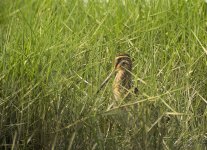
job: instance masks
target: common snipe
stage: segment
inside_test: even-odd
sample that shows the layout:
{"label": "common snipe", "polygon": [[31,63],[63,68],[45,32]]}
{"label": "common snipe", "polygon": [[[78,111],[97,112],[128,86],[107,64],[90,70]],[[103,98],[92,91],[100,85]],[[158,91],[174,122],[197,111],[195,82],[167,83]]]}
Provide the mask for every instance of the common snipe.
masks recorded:
{"label": "common snipe", "polygon": [[118,100],[128,98],[130,96],[130,92],[132,85],[132,79],[131,75],[132,67],[132,61],[129,55],[127,54],[119,54],[115,59],[115,77],[113,85],[113,91],[115,99]]}
{"label": "common snipe", "polygon": [[[130,93],[132,92],[132,77],[131,73],[132,69],[132,61],[129,55],[127,54],[119,54],[115,59],[115,66],[113,70],[109,75],[104,81],[101,85],[98,91],[97,90],[97,94],[109,80],[114,73],[115,73],[115,78],[113,84],[113,93],[116,100],[118,100],[128,98],[130,97]],[[134,88],[134,93],[137,94],[138,90],[137,88]]]}

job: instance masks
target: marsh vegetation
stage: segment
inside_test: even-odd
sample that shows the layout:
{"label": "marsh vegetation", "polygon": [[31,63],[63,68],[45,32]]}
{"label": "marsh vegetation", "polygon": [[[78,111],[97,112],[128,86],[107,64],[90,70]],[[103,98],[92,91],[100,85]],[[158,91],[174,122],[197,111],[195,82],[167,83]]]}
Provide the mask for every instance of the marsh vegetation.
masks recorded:
{"label": "marsh vegetation", "polygon": [[[107,149],[183,149],[196,150],[205,149],[207,145],[207,94],[207,45],[207,5],[204,1],[184,0],[117,0],[101,1],[91,0],[86,3],[80,0],[32,0],[28,1],[20,0],[0,0],[0,149]],[[112,90],[112,80],[96,95],[98,89],[103,81],[113,68],[114,59],[118,53],[127,53],[133,58],[132,78],[134,83],[139,89],[139,95],[130,101],[125,101],[111,111],[110,106],[114,100]],[[129,109],[131,117],[130,121],[138,121],[138,125],[128,125],[129,121],[123,117],[119,110],[124,108]],[[138,108],[135,112],[130,109],[134,104],[138,104]]]}

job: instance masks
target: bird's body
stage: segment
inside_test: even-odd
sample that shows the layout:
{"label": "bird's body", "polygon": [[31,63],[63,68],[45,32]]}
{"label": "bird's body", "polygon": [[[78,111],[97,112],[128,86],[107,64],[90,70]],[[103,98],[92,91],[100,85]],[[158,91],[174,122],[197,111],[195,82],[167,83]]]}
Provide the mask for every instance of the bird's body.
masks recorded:
{"label": "bird's body", "polygon": [[115,70],[116,74],[115,75],[115,79],[113,85],[113,90],[114,96],[116,100],[124,99],[130,97],[130,90],[132,86],[132,79],[131,75],[132,67],[132,62],[130,56],[127,54],[120,54],[122,55],[118,55],[115,60]]}
{"label": "bird's body", "polygon": [[[126,103],[130,103],[128,102],[131,101],[135,100],[135,96],[137,95],[138,89],[132,85],[132,61],[129,55],[127,54],[120,54],[122,55],[118,55],[115,59],[115,78],[113,84],[113,92],[115,100],[115,106],[116,108],[118,103],[118,107],[123,104],[124,100],[129,101]],[[120,109],[118,110],[121,111],[117,114],[117,118],[115,119],[118,119],[121,126],[123,126],[126,130],[126,128],[130,130],[134,127],[134,125],[138,126],[138,122],[137,115],[138,117],[137,111],[138,113],[138,107],[136,103],[134,106],[130,107],[123,107]]]}

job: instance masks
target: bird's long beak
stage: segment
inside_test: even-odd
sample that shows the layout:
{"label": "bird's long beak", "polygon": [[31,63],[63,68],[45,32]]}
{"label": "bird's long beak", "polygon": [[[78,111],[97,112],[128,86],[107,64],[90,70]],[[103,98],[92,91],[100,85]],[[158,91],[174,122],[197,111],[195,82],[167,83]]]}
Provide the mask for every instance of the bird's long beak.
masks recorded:
{"label": "bird's long beak", "polygon": [[115,69],[112,70],[112,71],[102,83],[100,87],[97,91],[96,93],[97,95],[106,84],[115,72]]}

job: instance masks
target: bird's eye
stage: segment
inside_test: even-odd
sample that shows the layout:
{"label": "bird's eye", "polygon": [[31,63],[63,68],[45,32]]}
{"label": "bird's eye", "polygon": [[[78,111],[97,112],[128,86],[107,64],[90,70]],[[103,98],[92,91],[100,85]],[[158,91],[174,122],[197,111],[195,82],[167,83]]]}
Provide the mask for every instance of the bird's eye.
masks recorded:
{"label": "bird's eye", "polygon": [[129,64],[125,61],[124,61],[120,64],[122,65],[126,65]]}

